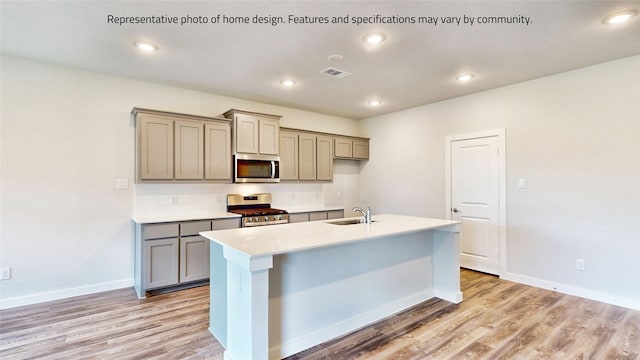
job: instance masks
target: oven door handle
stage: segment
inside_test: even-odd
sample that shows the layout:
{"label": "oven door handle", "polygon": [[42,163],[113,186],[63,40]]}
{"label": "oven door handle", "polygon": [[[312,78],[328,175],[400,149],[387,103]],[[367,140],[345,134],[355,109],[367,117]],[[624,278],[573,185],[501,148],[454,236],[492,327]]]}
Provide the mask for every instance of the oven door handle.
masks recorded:
{"label": "oven door handle", "polygon": [[275,161],[272,160],[271,163],[271,179],[274,179],[275,178],[275,174],[276,170]]}

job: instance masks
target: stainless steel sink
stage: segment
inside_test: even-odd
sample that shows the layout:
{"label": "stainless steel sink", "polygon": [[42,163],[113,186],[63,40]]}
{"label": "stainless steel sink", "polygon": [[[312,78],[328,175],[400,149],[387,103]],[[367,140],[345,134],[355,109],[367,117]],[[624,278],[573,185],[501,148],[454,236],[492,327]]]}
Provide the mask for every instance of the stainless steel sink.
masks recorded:
{"label": "stainless steel sink", "polygon": [[361,219],[348,219],[346,220],[341,220],[328,222],[329,224],[338,225],[344,225],[363,224],[365,220]]}

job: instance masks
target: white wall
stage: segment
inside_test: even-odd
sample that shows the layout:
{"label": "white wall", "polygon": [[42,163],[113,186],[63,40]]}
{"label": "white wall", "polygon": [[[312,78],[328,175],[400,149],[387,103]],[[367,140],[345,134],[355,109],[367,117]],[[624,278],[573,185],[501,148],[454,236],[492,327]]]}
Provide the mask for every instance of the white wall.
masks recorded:
{"label": "white wall", "polygon": [[[133,249],[131,218],[134,214],[134,202],[147,212],[154,204],[162,208],[162,201],[177,195],[179,201],[174,210],[192,212],[208,206],[204,201],[217,198],[211,194],[225,194],[233,190],[245,191],[238,185],[134,185],[134,131],[130,110],[138,107],[215,117],[231,108],[283,115],[281,126],[352,135],[358,135],[358,123],[352,120],[166,86],[110,76],[8,57],[2,57],[0,67],[1,90],[0,207],[0,267],[12,267],[12,279],[0,282],[0,308],[132,285]],[[277,192],[281,204],[304,203],[351,206],[357,192],[359,165],[355,163],[336,162],[336,176],[333,184],[298,184],[251,188]],[[115,189],[116,178],[130,179],[131,187],[126,190]],[[347,195],[337,200],[337,191]]]}
{"label": "white wall", "polygon": [[[372,203],[377,212],[402,213],[434,217],[445,217],[444,136],[495,128],[506,128],[507,164],[507,270],[506,278],[640,309],[640,56],[636,56],[382,116],[363,120],[364,136],[371,137],[371,160],[363,166],[360,179],[362,196]],[[575,271],[576,257],[585,259],[586,272]],[[517,178],[526,178],[527,189],[517,189]]]}
{"label": "white wall", "polygon": [[[282,184],[255,188],[274,192],[274,198],[286,207],[296,203],[354,206],[362,199],[371,203],[375,213],[394,213],[444,217],[444,136],[504,126],[507,134],[507,164],[508,278],[579,294],[640,309],[640,180],[640,57],[633,57],[361,121],[340,118],[17,59],[2,56],[0,66],[0,267],[13,267],[12,279],[0,282],[0,307],[22,304],[131,285],[133,257],[130,217],[134,214],[134,203],[151,212],[149,203],[178,197],[178,206],[180,211],[192,211],[225,194],[241,185],[136,185],[127,190],[115,190],[115,178],[134,178],[134,131],[129,112],[133,106],[216,117],[230,107],[283,115],[282,126],[371,137],[371,160],[361,164],[338,160],[333,184]],[[575,271],[575,258],[586,259],[586,272]],[[527,178],[527,190],[518,190],[516,184],[519,177]]]}

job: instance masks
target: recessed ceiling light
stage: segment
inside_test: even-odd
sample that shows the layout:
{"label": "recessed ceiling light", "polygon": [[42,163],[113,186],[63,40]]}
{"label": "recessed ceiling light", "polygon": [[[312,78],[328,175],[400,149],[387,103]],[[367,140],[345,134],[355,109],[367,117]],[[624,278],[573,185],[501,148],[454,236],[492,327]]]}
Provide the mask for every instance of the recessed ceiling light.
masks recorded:
{"label": "recessed ceiling light", "polygon": [[378,44],[385,40],[386,36],[384,34],[380,33],[370,33],[372,34],[367,34],[364,38],[365,41],[370,44]]}
{"label": "recessed ceiling light", "polygon": [[286,80],[281,81],[281,84],[287,87],[291,87],[297,84],[296,83],[294,80],[288,79],[284,79]]}
{"label": "recessed ceiling light", "polygon": [[150,52],[155,51],[158,49],[157,45],[148,42],[140,41],[136,41],[132,44],[135,46],[139,49],[146,52]]}
{"label": "recessed ceiling light", "polygon": [[627,21],[634,16],[637,15],[638,11],[636,10],[625,10],[627,11],[618,12],[606,17],[603,22],[606,24],[619,24]]}
{"label": "recessed ceiling light", "polygon": [[327,57],[328,62],[329,61],[336,62],[340,62],[344,60],[344,57],[342,55],[336,54],[334,54]]}
{"label": "recessed ceiling light", "polygon": [[382,104],[381,101],[377,100],[372,100],[368,102],[368,105],[374,107],[380,106]]}
{"label": "recessed ceiling light", "polygon": [[472,76],[474,75],[465,73],[466,74],[461,74],[456,77],[457,80],[461,82],[465,82],[470,80],[474,77]]}

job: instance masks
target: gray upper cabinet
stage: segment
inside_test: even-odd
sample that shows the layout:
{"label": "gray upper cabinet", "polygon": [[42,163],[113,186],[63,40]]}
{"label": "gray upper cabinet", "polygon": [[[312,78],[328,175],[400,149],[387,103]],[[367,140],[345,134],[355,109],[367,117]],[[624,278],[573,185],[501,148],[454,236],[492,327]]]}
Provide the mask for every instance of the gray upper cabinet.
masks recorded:
{"label": "gray upper cabinet", "polygon": [[[284,128],[280,134],[280,177],[281,181],[333,181],[334,144],[334,136],[329,134]],[[353,139],[349,138],[349,150],[353,145]]]}
{"label": "gray upper cabinet", "polygon": [[279,155],[279,120],[269,119],[259,119],[259,153],[262,154]]}
{"label": "gray upper cabinet", "polygon": [[201,121],[175,120],[174,125],[175,136],[174,145],[175,150],[174,167],[174,179],[185,179],[190,180],[203,179],[204,175],[204,123]]}
{"label": "gray upper cabinet", "polygon": [[134,108],[132,112],[136,121],[136,182],[232,182],[233,161],[232,154],[237,153],[271,155],[280,156],[280,180],[284,182],[289,181],[333,181],[333,159],[365,160],[369,158],[369,139],[287,128],[281,129],[279,125],[280,116],[245,111],[232,109],[224,113],[225,119],[173,113],[146,109]]}
{"label": "gray upper cabinet", "polygon": [[231,126],[227,123],[205,123],[204,143],[205,179],[210,180],[227,180],[231,179],[232,173],[231,146]]}
{"label": "gray upper cabinet", "polygon": [[280,132],[280,181],[297,181],[299,178],[299,144],[298,133],[284,130]]}
{"label": "gray upper cabinet", "polygon": [[367,139],[354,139],[353,142],[353,158],[356,159],[369,159],[369,140]]}
{"label": "gray upper cabinet", "polygon": [[229,119],[219,119],[134,108],[132,112],[136,119],[136,162],[137,172],[136,181],[141,182],[174,182],[231,181],[231,125]]}
{"label": "gray upper cabinet", "polygon": [[280,181],[317,181],[317,136],[312,133],[283,130],[280,134]]}
{"label": "gray upper cabinet", "polygon": [[233,141],[232,145],[234,153],[260,154],[269,155],[279,155],[279,145],[280,141],[279,134],[280,130],[279,125],[280,116],[244,111],[242,110],[232,109],[222,114],[227,118],[233,120]]}
{"label": "gray upper cabinet", "polygon": [[369,139],[363,138],[344,137],[340,137],[336,136],[334,139],[334,157],[337,158],[342,159],[365,160],[369,158]]}
{"label": "gray upper cabinet", "polygon": [[234,117],[234,148],[236,153],[250,153],[257,154],[259,146],[258,142],[259,130],[259,119],[250,115],[239,114]]}
{"label": "gray upper cabinet", "polygon": [[336,158],[353,158],[352,146],[353,148],[353,140],[349,138],[335,137],[334,140],[334,153]]}
{"label": "gray upper cabinet", "polygon": [[299,134],[299,180],[305,180],[316,181],[316,167],[317,161],[316,136],[312,134]]}
{"label": "gray upper cabinet", "polygon": [[328,136],[317,136],[317,172],[316,176],[317,180],[326,181],[333,181],[333,139]]}
{"label": "gray upper cabinet", "polygon": [[139,175],[140,180],[166,180],[173,179],[173,170],[174,162],[173,155],[174,151],[173,146],[173,119],[149,114],[139,114],[137,118],[137,143]]}
{"label": "gray upper cabinet", "polygon": [[319,180],[317,176],[318,172],[318,145],[317,141],[318,137],[315,133],[305,132],[299,132],[287,130],[283,130],[280,134],[280,181],[314,181]]}

